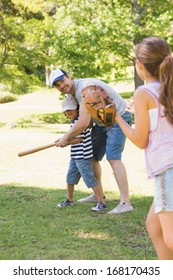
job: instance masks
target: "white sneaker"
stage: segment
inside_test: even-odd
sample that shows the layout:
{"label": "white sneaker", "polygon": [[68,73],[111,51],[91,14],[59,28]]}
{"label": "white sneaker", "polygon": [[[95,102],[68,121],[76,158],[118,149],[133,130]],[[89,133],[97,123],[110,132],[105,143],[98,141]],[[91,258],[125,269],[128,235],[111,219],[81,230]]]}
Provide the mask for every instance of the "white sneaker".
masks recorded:
{"label": "white sneaker", "polygon": [[121,203],[116,207],[112,210],[107,213],[110,214],[119,214],[128,212],[133,211],[133,207],[131,204],[130,206],[126,205],[125,201],[124,203]]}
{"label": "white sneaker", "polygon": [[97,198],[96,198],[95,194],[91,194],[91,195],[85,198],[81,199],[80,199],[77,201],[81,203],[94,202],[98,202]]}

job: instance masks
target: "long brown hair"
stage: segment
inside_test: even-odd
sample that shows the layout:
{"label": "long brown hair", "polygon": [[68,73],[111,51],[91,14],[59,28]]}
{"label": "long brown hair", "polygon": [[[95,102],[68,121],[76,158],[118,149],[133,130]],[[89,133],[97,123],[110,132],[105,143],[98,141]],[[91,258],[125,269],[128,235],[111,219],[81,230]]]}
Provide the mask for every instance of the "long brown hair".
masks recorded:
{"label": "long brown hair", "polygon": [[141,63],[143,63],[147,71],[161,83],[161,90],[159,99],[160,103],[164,106],[165,110],[165,115],[169,121],[173,124],[173,57],[171,53],[171,49],[167,42],[163,39],[159,37],[148,37],[143,40],[135,49],[136,57]]}

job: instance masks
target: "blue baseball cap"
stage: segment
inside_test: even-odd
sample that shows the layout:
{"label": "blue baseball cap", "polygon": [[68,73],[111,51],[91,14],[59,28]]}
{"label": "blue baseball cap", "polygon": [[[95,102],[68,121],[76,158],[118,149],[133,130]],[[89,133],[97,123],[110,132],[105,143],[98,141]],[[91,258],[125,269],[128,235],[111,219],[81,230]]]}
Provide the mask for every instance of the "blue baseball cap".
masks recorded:
{"label": "blue baseball cap", "polygon": [[49,78],[51,88],[52,86],[53,88],[54,83],[57,81],[59,81],[63,79],[66,74],[67,76],[67,74],[64,70],[60,69],[55,69],[57,70],[52,70],[52,71]]}

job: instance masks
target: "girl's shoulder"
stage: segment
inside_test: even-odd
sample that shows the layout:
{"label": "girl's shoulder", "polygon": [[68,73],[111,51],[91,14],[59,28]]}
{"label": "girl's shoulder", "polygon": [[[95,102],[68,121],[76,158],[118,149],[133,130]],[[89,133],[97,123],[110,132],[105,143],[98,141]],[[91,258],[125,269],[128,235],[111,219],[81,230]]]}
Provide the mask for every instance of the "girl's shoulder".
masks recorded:
{"label": "girl's shoulder", "polygon": [[151,95],[158,99],[160,94],[160,86],[161,86],[159,82],[152,82],[148,83],[138,87],[138,90],[137,88],[136,93],[144,91],[149,93]]}

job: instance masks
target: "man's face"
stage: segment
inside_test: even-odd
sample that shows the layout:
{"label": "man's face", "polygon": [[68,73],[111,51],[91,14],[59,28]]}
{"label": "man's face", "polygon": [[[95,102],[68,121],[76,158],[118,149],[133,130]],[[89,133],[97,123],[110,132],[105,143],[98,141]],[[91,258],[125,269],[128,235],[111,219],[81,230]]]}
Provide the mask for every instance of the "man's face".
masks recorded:
{"label": "man's face", "polygon": [[72,87],[73,86],[72,79],[68,76],[64,76],[62,80],[58,81],[55,82],[54,85],[60,92],[64,94],[68,94],[71,93]]}

